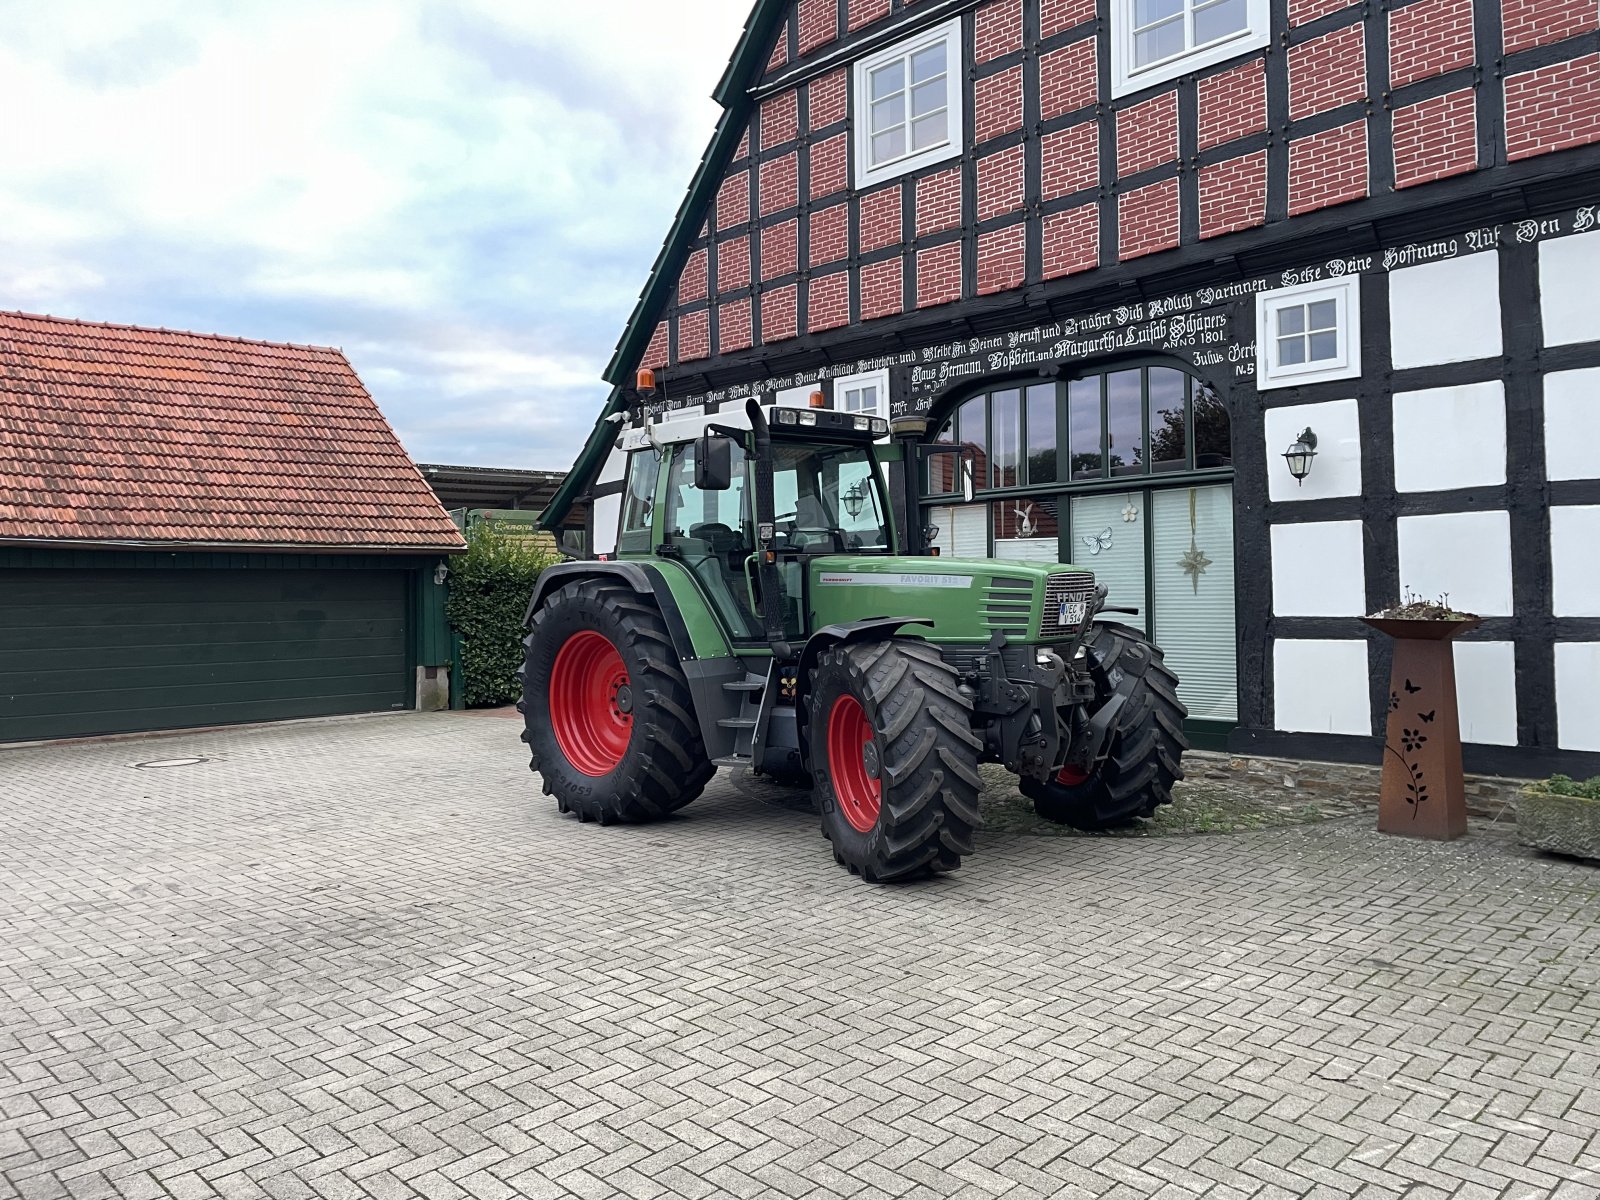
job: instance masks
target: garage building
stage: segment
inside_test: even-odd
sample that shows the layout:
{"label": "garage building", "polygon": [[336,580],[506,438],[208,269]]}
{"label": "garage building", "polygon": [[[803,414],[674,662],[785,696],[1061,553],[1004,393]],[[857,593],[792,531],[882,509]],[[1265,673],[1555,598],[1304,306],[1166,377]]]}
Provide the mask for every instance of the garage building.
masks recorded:
{"label": "garage building", "polygon": [[0,742],[414,708],[419,690],[443,675],[450,652],[442,615],[445,556],[464,549],[462,538],[339,350],[0,313]]}

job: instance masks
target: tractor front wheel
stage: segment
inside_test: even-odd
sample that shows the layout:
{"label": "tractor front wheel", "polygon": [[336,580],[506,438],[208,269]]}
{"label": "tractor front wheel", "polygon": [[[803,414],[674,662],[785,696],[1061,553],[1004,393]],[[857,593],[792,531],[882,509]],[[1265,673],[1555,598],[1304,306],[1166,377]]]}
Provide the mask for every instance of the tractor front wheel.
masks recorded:
{"label": "tractor front wheel", "polygon": [[895,638],[877,642],[837,646],[825,652],[811,675],[809,741],[816,805],[837,861],[872,882],[890,882],[955,869],[973,849],[973,830],[980,824],[978,756],[981,744],[970,727],[970,705],[959,690],[960,679],[931,645],[918,639]]}
{"label": "tractor front wheel", "polygon": [[1189,744],[1181,727],[1188,710],[1177,697],[1177,678],[1165,665],[1162,652],[1131,627],[1115,623],[1099,623],[1088,634],[1087,649],[1096,690],[1095,712],[1119,694],[1125,699],[1115,729],[1111,730],[1107,757],[1094,775],[1068,767],[1047,783],[1023,778],[1019,785],[1041,817],[1085,831],[1097,831],[1121,826],[1154,814],[1160,805],[1172,802],[1172,785],[1183,776],[1180,757]]}
{"label": "tractor front wheel", "polygon": [[650,821],[667,815],[696,799],[714,773],[695,721],[689,688],[664,621],[654,605],[630,588],[604,580],[583,580],[562,587],[533,615],[523,668],[525,735],[546,793],[554,795],[560,811],[603,824]]}

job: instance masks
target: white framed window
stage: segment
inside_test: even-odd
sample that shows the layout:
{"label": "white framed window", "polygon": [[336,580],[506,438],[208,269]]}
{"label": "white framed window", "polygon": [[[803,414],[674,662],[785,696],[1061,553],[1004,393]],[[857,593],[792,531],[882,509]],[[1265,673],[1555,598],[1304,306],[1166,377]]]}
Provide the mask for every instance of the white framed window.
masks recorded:
{"label": "white framed window", "polygon": [[962,148],[964,71],[961,55],[960,18],[955,18],[867,57],[854,64],[855,187],[860,188],[960,154]]}
{"label": "white framed window", "polygon": [[888,413],[888,369],[881,369],[876,371],[850,376],[835,378],[833,386],[833,406],[836,410],[887,417]]}
{"label": "white framed window", "polygon": [[1360,300],[1359,275],[1300,285],[1257,294],[1257,390],[1261,390],[1358,377],[1360,373]]}
{"label": "white framed window", "polygon": [[1267,0],[1112,0],[1112,94],[1119,97],[1266,46],[1269,40],[1269,8]]}

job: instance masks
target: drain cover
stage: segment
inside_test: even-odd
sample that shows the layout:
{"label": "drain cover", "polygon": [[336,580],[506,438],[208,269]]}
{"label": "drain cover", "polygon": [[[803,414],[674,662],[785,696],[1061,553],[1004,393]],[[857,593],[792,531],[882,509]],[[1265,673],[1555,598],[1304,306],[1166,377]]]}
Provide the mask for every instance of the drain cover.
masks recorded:
{"label": "drain cover", "polygon": [[183,757],[181,758],[174,758],[151,760],[131,764],[134,769],[159,769],[181,767],[203,764],[211,760],[203,757]]}

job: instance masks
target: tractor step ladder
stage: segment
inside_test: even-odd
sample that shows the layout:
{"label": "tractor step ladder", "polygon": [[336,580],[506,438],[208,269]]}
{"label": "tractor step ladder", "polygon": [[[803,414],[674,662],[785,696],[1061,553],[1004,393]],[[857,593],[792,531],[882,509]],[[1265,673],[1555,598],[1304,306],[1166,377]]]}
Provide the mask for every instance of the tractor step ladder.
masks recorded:
{"label": "tractor step ladder", "polygon": [[721,728],[735,731],[733,753],[714,760],[717,766],[753,767],[753,743],[759,719],[761,701],[768,683],[764,676],[747,672],[743,679],[727,682],[722,685],[724,692],[741,697],[738,715],[719,719],[717,725]]}

